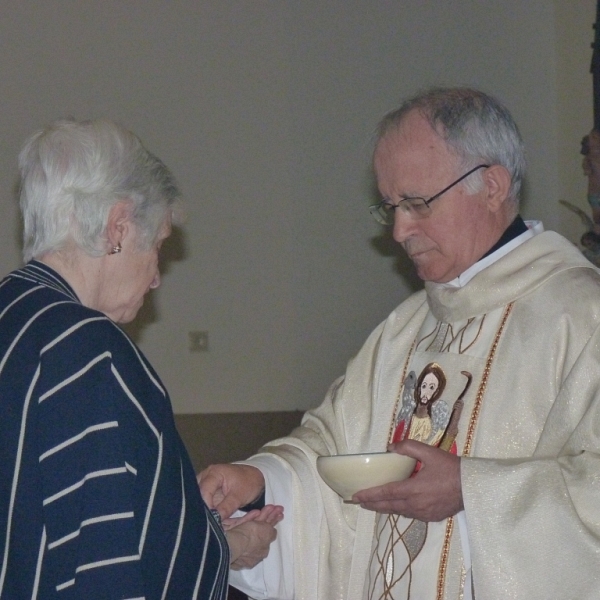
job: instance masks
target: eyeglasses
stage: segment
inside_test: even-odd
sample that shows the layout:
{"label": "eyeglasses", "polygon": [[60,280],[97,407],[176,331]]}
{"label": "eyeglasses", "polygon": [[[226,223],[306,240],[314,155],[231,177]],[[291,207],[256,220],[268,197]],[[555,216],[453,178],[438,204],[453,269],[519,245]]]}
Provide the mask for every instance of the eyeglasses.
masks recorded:
{"label": "eyeglasses", "polygon": [[430,204],[463,180],[476,171],[482,168],[487,168],[491,165],[484,164],[480,164],[467,172],[455,181],[427,200],[421,197],[408,197],[404,198],[397,204],[393,204],[387,200],[382,201],[369,207],[370,214],[380,223],[386,225],[393,225],[395,212],[397,208],[406,216],[414,220],[426,218],[430,215],[431,211]]}

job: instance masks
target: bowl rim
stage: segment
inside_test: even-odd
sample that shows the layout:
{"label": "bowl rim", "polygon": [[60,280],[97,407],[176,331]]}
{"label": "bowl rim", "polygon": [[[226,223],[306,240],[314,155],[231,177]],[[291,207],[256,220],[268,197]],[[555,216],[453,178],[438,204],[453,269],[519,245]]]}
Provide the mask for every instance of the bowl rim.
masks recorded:
{"label": "bowl rim", "polygon": [[357,453],[343,454],[325,455],[321,455],[317,456],[317,460],[324,458],[331,458],[354,457],[360,457],[380,455],[394,455],[407,458],[413,458],[407,455],[401,454],[396,452],[384,451],[379,452],[371,452]]}

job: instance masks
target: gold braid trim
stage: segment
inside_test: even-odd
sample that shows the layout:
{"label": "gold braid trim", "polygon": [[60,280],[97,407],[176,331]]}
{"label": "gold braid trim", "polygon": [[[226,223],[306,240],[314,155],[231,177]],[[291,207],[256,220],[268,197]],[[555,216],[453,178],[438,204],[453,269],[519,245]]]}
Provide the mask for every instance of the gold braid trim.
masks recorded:
{"label": "gold braid trim", "polygon": [[445,579],[450,548],[450,541],[453,530],[454,521],[454,517],[449,517],[447,521],[445,536],[440,561],[440,567],[438,573],[437,593],[436,600],[443,600],[445,583]]}
{"label": "gold braid trim", "polygon": [[[490,350],[485,366],[483,376],[477,394],[473,411],[472,411],[462,456],[469,456],[477,422],[487,385],[491,368],[499,342],[501,336],[514,303],[510,303],[505,310],[499,327]],[[443,600],[451,537],[453,529],[454,518],[450,517],[447,522],[444,542],[442,550],[438,575],[437,593],[436,600]]]}
{"label": "gold braid trim", "polygon": [[484,370],[483,377],[477,395],[473,412],[470,421],[462,456],[469,456],[477,422],[488,381],[494,357],[502,334],[510,313],[513,307],[513,303],[510,303],[506,308],[500,325],[491,348]]}

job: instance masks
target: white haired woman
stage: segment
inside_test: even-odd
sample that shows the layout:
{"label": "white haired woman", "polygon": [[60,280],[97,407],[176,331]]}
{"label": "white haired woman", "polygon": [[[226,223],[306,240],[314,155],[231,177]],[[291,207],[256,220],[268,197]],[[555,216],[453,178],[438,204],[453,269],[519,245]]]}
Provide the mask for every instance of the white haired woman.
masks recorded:
{"label": "white haired woman", "polygon": [[251,512],[226,534],[201,499],[192,465],[176,431],[167,392],[143,354],[116,324],[132,321],[142,304],[146,292],[159,286],[158,252],[169,232],[180,196],[171,173],[132,133],[108,120],[80,122],[60,121],[30,137],[20,154],[21,188],[20,202],[24,223],[24,268],[11,272],[0,285],[0,598],[26,598],[225,599],[229,566],[252,566],[265,556],[282,512],[278,506]]}

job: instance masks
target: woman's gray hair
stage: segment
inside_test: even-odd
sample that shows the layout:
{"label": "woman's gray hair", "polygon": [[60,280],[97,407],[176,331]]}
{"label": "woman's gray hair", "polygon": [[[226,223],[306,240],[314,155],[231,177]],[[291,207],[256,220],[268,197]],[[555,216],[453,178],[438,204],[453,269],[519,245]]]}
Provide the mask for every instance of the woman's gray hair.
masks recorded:
{"label": "woman's gray hair", "polygon": [[180,195],[172,174],[158,158],[146,150],[137,136],[121,126],[109,120],[93,120],[89,121],[61,120],[34,134],[26,141],[19,156],[19,166],[21,178],[20,203],[24,224],[24,240],[23,257],[26,262],[50,252],[58,251],[72,241],[91,256],[101,256],[107,252],[105,232],[110,209],[121,200],[130,203],[132,220],[140,237],[140,249],[148,249],[155,241],[167,215],[172,216],[178,209]]}
{"label": "woman's gray hair", "polygon": [[[479,164],[500,165],[507,169],[511,177],[511,184],[508,197],[518,206],[520,190],[525,168],[524,146],[518,128],[509,111],[496,99],[480,91],[468,88],[433,88],[408,99],[397,109],[387,114],[380,123],[377,132],[377,143],[391,131],[397,129],[410,111],[417,110],[427,119],[431,126],[444,140],[452,152],[457,155],[461,163],[461,167],[467,170]],[[465,180],[465,187],[472,193],[479,190],[482,182],[480,170]]]}

